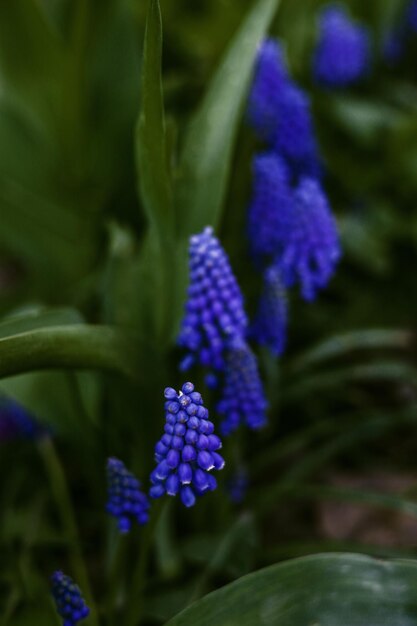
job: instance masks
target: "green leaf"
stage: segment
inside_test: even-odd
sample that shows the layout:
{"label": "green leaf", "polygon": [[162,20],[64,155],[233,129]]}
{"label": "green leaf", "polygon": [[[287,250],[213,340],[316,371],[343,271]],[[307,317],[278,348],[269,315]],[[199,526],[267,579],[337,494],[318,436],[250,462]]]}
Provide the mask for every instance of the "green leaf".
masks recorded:
{"label": "green leaf", "polygon": [[258,0],[235,36],[220,66],[214,76],[207,92],[188,129],[185,139],[180,162],[176,200],[181,221],[180,232],[186,237],[201,230],[206,225],[218,226],[226,190],[237,129],[249,85],[257,47],[266,32],[278,6],[280,0]]}
{"label": "green leaf", "polygon": [[331,359],[343,357],[355,351],[375,349],[409,349],[414,335],[410,331],[399,329],[368,329],[352,331],[339,335],[327,339],[298,357],[293,367],[297,371],[314,366]]}
{"label": "green leaf", "polygon": [[417,583],[417,561],[382,561],[355,554],[323,554],[293,560],[264,569],[244,577],[205,597],[168,622],[167,626],[221,626],[267,624],[271,626],[388,626],[415,626],[417,622],[417,601],[415,590]]}
{"label": "green leaf", "polygon": [[175,221],[167,154],[161,72],[162,42],[162,26],[160,9],[158,0],[150,0],[146,24],[142,71],[142,103],[136,131],[136,154],[139,182],[142,200],[151,228],[149,237],[156,243],[152,246],[156,251],[155,263],[160,267],[161,281],[156,292],[157,298],[153,308],[157,322],[156,331],[168,340],[172,323],[171,306],[173,298],[175,281],[175,250],[174,241]]}
{"label": "green leaf", "polygon": [[33,330],[46,327],[59,326],[70,324],[80,324],[83,320],[81,315],[77,310],[69,308],[62,308],[50,309],[37,306],[35,307],[27,307],[16,311],[0,322],[0,339],[6,337]]}
{"label": "green leaf", "polygon": [[104,326],[72,325],[42,328],[7,336],[0,339],[0,377],[11,376],[33,370],[58,368],[81,369],[102,369],[116,371],[132,377],[136,376],[134,349],[134,341],[113,328]]}

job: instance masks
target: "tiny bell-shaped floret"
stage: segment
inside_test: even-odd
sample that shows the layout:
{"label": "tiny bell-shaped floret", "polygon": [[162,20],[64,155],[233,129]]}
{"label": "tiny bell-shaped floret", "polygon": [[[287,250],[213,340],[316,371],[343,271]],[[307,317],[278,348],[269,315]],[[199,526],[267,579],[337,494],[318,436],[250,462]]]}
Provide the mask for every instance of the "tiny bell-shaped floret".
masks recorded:
{"label": "tiny bell-shaped floret", "polygon": [[235,336],[244,334],[247,322],[243,306],[243,298],[226,254],[214,234],[212,228],[208,227],[201,233],[191,237],[189,254],[190,262],[190,282],[185,314],[177,343],[188,351],[182,365],[182,370],[186,370],[197,360],[204,366],[219,370],[223,369],[223,356],[228,344]]}
{"label": "tiny bell-shaped floret", "polygon": [[172,496],[179,495],[184,505],[189,508],[194,505],[197,497],[207,492],[216,489],[217,483],[211,471],[223,469],[225,463],[223,458],[218,451],[222,446],[220,438],[214,434],[214,425],[208,418],[208,411],[203,405],[201,394],[194,390],[194,385],[188,381],[182,386],[182,390],[178,393],[172,388],[165,388],[165,406],[166,418],[165,433],[155,446],[155,458],[157,465],[151,474],[151,483],[150,496],[157,499],[165,494]]}
{"label": "tiny bell-shaped floret", "polygon": [[122,461],[116,458],[109,458],[107,464],[108,492],[108,500],[106,508],[107,512],[118,519],[118,526],[121,533],[126,533],[130,530],[132,520],[136,520],[139,525],[143,525],[147,523],[149,516],[149,501],[145,493],[140,490],[140,483],[132,473],[128,471]]}
{"label": "tiny bell-shaped floret", "polygon": [[319,182],[310,178],[303,178],[295,192],[292,219],[289,226],[286,237],[282,239],[281,249],[276,258],[276,264],[287,288],[299,281],[303,298],[308,301],[314,300],[318,290],[325,287],[331,278],[341,255],[341,250],[336,222],[328,204],[327,198]]}
{"label": "tiny bell-shaped floret", "polygon": [[72,580],[69,576],[64,575],[62,571],[56,571],[51,578],[51,589],[58,613],[63,621],[63,626],[74,626],[89,615],[89,609],[86,604],[79,588]]}
{"label": "tiny bell-shaped floret", "polygon": [[248,345],[243,339],[238,339],[227,353],[224,383],[217,409],[222,416],[221,431],[223,435],[229,435],[241,425],[245,425],[252,429],[256,430],[265,426],[267,422],[266,410],[267,403],[259,373],[256,357]]}
{"label": "tiny bell-shaped floret", "polygon": [[264,272],[264,283],[256,317],[251,327],[250,336],[260,345],[267,346],[275,356],[279,356],[283,354],[286,345],[288,318],[288,300],[285,287],[282,280],[279,269],[273,265]]}
{"label": "tiny bell-shaped floret", "polygon": [[366,28],[353,22],[347,14],[343,6],[339,5],[330,5],[321,12],[319,22],[319,38],[313,59],[313,70],[316,81],[323,86],[335,88],[343,88],[359,80],[367,73],[370,62],[370,45],[369,34]]}

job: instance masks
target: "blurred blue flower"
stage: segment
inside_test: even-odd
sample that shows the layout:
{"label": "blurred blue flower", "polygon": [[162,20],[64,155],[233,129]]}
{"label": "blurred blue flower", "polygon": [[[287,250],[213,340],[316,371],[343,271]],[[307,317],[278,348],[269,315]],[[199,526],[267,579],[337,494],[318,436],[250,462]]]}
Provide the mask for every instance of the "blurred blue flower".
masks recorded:
{"label": "blurred blue flower", "polygon": [[182,386],[182,390],[178,393],[172,388],[166,388],[164,393],[166,400],[165,404],[166,418],[165,433],[155,446],[155,458],[157,465],[151,474],[151,483],[150,496],[157,499],[165,494],[172,496],[179,494],[184,505],[189,508],[195,504],[196,497],[216,489],[217,485],[216,478],[209,472],[223,469],[225,463],[223,457],[217,452],[222,446],[220,438],[214,434],[214,424],[208,420],[208,411],[203,405],[203,401],[200,393],[196,392],[192,383],[188,382]]}
{"label": "blurred blue flower", "polygon": [[399,61],[404,52],[405,38],[405,34],[402,28],[397,27],[388,31],[385,35],[382,42],[382,54],[383,58],[388,64],[393,65]]}
{"label": "blurred blue flower", "polygon": [[132,473],[128,471],[122,461],[115,458],[109,458],[107,462],[108,494],[108,502],[106,508],[107,512],[118,519],[118,526],[121,533],[127,533],[131,527],[131,520],[135,518],[139,525],[145,525],[149,518],[149,502],[147,496],[140,490],[140,483]]}
{"label": "blurred blue flower", "polygon": [[285,349],[287,336],[288,314],[288,300],[286,292],[279,269],[275,265],[267,269],[264,273],[263,288],[256,316],[250,330],[250,335],[258,344],[269,347],[272,353],[276,356],[282,355]]}
{"label": "blurred blue flower", "polygon": [[235,504],[240,504],[245,498],[249,484],[249,481],[247,473],[242,467],[233,474],[226,484],[226,489],[229,495],[231,501]]}
{"label": "blurred blue flower", "polygon": [[201,234],[191,237],[189,254],[190,260],[190,281],[186,310],[178,340],[178,344],[189,352],[180,366],[184,372],[197,360],[204,366],[220,370],[224,367],[224,351],[233,337],[244,335],[247,324],[247,320],[243,306],[243,298],[227,256],[213,232],[213,228],[207,227]]}
{"label": "blurred blue flower", "polygon": [[263,141],[270,143],[272,137],[276,135],[278,102],[280,93],[289,80],[281,45],[278,41],[271,39],[266,39],[261,44],[258,51],[253,81],[249,96],[247,114],[249,123]]}
{"label": "blurred blue flower", "polygon": [[316,176],[321,175],[321,170],[310,108],[310,100],[307,94],[302,90],[290,79],[285,66],[281,47],[279,43],[273,40],[268,39],[260,46],[252,85],[248,102],[248,120],[260,139],[280,153],[288,162],[291,167],[291,173],[297,176],[301,174]]}
{"label": "blurred blue flower", "polygon": [[292,210],[293,194],[290,186],[288,169],[283,159],[272,151],[255,156],[253,162],[253,193],[248,213],[248,228],[249,242],[252,254],[257,259],[274,254],[283,236],[288,231],[288,221]]}
{"label": "blurred blue flower", "polygon": [[318,290],[325,287],[334,273],[338,261],[341,255],[341,251],[337,227],[334,217],[331,212],[326,196],[318,181],[310,178],[303,178],[295,191],[292,215],[287,232],[281,242],[281,248],[275,259],[276,267],[280,270],[285,286],[290,287],[299,281],[303,298],[308,301],[314,300]]}
{"label": "blurred blue flower", "polygon": [[412,31],[417,32],[417,0],[411,0],[407,8],[406,13],[406,20],[409,26]]}
{"label": "blurred blue flower", "polygon": [[342,88],[352,84],[362,78],[368,72],[370,61],[370,39],[368,31],[364,26],[356,24],[350,19],[342,5],[331,5],[322,10],[319,19],[319,38],[313,59],[313,71],[315,78],[318,83],[327,87]]}
{"label": "blurred blue flower", "polygon": [[241,425],[245,425],[252,429],[259,429],[265,426],[267,422],[266,410],[267,403],[258,370],[257,359],[246,342],[241,338],[236,340],[227,353],[223,387],[221,391],[221,398],[217,407],[218,412],[222,415],[221,430],[222,434],[229,435]]}
{"label": "blurred blue flower", "polygon": [[8,441],[14,439],[35,439],[45,433],[46,431],[27,410],[13,399],[6,397],[0,397],[0,441]]}
{"label": "blurred blue flower", "polygon": [[85,603],[79,588],[72,580],[69,576],[64,575],[62,571],[56,571],[51,578],[51,589],[58,613],[63,620],[63,626],[73,626],[85,618],[89,615],[89,609]]}

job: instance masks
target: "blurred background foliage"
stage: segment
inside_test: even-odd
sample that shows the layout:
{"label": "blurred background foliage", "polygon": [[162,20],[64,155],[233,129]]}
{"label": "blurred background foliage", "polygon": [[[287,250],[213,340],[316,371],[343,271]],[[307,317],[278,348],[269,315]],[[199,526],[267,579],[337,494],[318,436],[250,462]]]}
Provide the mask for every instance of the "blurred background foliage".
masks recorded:
{"label": "blurred background foliage", "polygon": [[[136,354],[108,339],[101,362],[135,370],[133,379],[106,372],[54,368],[3,378],[0,389],[18,399],[53,431],[68,478],[81,538],[58,512],[62,486],[50,483],[57,460],[47,449],[24,442],[2,445],[0,504],[0,624],[55,624],[46,582],[53,567],[79,569],[78,544],[84,555],[98,599],[106,598],[112,585],[118,587],[116,607],[125,604],[129,577],[111,578],[115,535],[104,514],[105,489],[103,465],[108,454],[120,455],[144,481],[152,465],[153,446],[162,427],[162,387],[183,382],[177,370],[178,355],[172,347],[185,294],[186,264],[184,235],[167,250],[176,258],[169,299],[146,205],[158,185],[181,179],[181,157],[189,122],[252,3],[248,0],[162,0],[163,29],[162,81],[166,115],[166,164],[153,168],[153,181],[140,179],[148,153],[137,153],[137,120],[142,97],[141,68],[147,6],[142,0],[1,0],[0,5],[0,275],[0,339],[42,328],[105,324],[127,329]],[[278,363],[262,350],[259,356],[271,407],[269,429],[255,438],[242,433],[225,447],[228,470],[221,489],[190,513],[171,503],[159,520],[142,623],[159,624],[209,590],[257,568],[296,555],[339,548],[386,556],[415,556],[417,526],[410,523],[408,543],[401,540],[405,514],[416,517],[416,395],[415,340],[417,236],[417,133],[415,60],[417,36],[410,38],[399,65],[387,65],[381,54],[383,38],[401,17],[406,3],[401,0],[347,1],[353,15],[367,24],[373,35],[373,67],[363,84],[342,93],[321,92],[311,81],[311,56],[321,2],[282,0],[269,31],[283,40],[293,76],[311,94],[315,123],[326,168],[326,186],[340,226],[344,255],[335,279],[314,305],[292,298],[288,351]],[[247,256],[246,213],[251,187],[251,158],[259,146],[242,120],[242,102],[231,112],[239,128],[221,165],[227,194],[217,193],[219,232],[252,312],[261,286]],[[327,502],[374,505],[383,518],[362,518],[343,534],[334,531],[347,509],[325,509]],[[247,498],[237,508],[224,497],[225,481],[243,464],[247,468],[250,486]],[[138,532],[132,538],[125,565],[132,568],[142,540]],[[208,207],[217,191],[206,185],[199,190]],[[168,330],[158,326],[163,306],[171,313]],[[210,394],[196,376],[195,382],[211,407]],[[181,233],[190,234],[184,209]],[[379,541],[378,524],[391,538]],[[183,190],[184,207],[193,203]]]}

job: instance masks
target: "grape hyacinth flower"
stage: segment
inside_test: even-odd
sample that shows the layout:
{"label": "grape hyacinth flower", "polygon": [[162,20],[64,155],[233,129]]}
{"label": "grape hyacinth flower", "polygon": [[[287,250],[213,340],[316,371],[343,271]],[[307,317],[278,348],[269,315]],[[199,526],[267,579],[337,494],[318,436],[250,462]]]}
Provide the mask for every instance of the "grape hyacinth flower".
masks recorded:
{"label": "grape hyacinth flower", "polygon": [[108,492],[108,502],[106,508],[108,513],[117,518],[120,532],[125,533],[129,532],[132,519],[135,519],[140,526],[146,524],[149,518],[149,502],[147,497],[140,489],[140,483],[132,473],[128,471],[122,461],[116,458],[109,458],[107,462]]}
{"label": "grape hyacinth flower", "polygon": [[216,478],[209,472],[223,469],[225,462],[222,456],[217,452],[222,446],[220,438],[214,434],[214,425],[208,418],[208,411],[203,405],[201,394],[195,391],[192,383],[186,382],[178,394],[173,388],[166,388],[164,394],[166,399],[165,406],[166,416],[165,433],[155,446],[155,459],[158,465],[151,474],[151,483],[150,496],[155,499],[164,495],[175,496],[179,494],[182,502],[187,508],[195,504],[197,496],[216,489],[217,485]]}
{"label": "grape hyacinth flower", "polygon": [[292,209],[293,196],[289,181],[288,169],[283,159],[278,155],[272,152],[267,152],[254,157],[253,166],[254,179],[253,184],[253,193],[248,213],[248,231],[250,248],[255,259],[260,259],[274,254],[283,236],[283,232],[287,233],[289,217]]}
{"label": "grape hyacinth flower", "polygon": [[319,177],[321,171],[310,108],[310,98],[289,78],[283,59],[282,51],[279,43],[267,38],[260,47],[248,104],[248,122],[262,140],[281,154],[291,166],[292,173],[297,176],[301,173]]}
{"label": "grape hyacinth flower", "polygon": [[267,421],[266,413],[267,403],[259,373],[256,358],[246,342],[241,338],[235,341],[233,346],[229,349],[226,358],[226,366],[224,378],[224,384],[217,410],[224,417],[221,426],[221,433],[228,436],[241,425],[245,425],[252,429],[256,430],[265,426]]}
{"label": "grape hyacinth flower", "polygon": [[295,192],[292,219],[287,232],[281,243],[281,249],[276,258],[276,266],[281,273],[285,285],[289,287],[300,281],[302,297],[309,302],[315,299],[317,291],[326,286],[333,274],[341,253],[340,245],[336,222],[332,214],[325,194],[320,185],[316,180],[309,178],[303,178]]}
{"label": "grape hyacinth flower", "polygon": [[90,611],[85,602],[78,586],[74,584],[71,578],[65,575],[60,571],[56,571],[51,578],[51,583],[52,593],[58,613],[63,619],[63,626],[73,626],[88,616]]}
{"label": "grape hyacinth flower", "polygon": [[190,260],[190,283],[185,315],[177,343],[188,351],[180,369],[186,370],[197,360],[204,366],[220,370],[224,367],[223,354],[228,344],[234,337],[244,335],[247,324],[247,320],[243,307],[243,298],[227,256],[213,232],[212,227],[207,227],[201,234],[191,237],[189,254]]}
{"label": "grape hyacinth flower", "polygon": [[249,483],[247,473],[244,469],[240,468],[235,473],[226,483],[226,488],[229,495],[231,501],[235,504],[240,504],[245,498]]}
{"label": "grape hyacinth flower", "polygon": [[407,8],[406,15],[407,22],[410,28],[413,32],[417,32],[417,0],[411,0]]}
{"label": "grape hyacinth flower", "polygon": [[277,111],[279,95],[286,86],[289,79],[283,56],[282,48],[279,42],[272,39],[266,39],[261,44],[258,51],[253,82],[249,97],[247,114],[249,123],[261,140],[269,143],[276,132],[277,124]]}
{"label": "grape hyacinth flower", "polygon": [[40,436],[45,431],[29,413],[23,406],[10,398],[4,397],[0,397],[0,441],[8,441],[14,439],[26,439],[33,440]]}
{"label": "grape hyacinth flower", "polygon": [[383,39],[382,44],[382,55],[387,64],[391,65],[395,65],[400,59],[403,54],[404,50],[404,38],[405,34],[401,28],[398,28],[387,31]]}
{"label": "grape hyacinth flower", "polygon": [[349,17],[342,6],[335,6],[331,5],[322,10],[319,21],[319,40],[315,52],[313,62],[313,70],[316,82],[324,86],[334,88],[342,88],[348,86],[362,78],[368,70],[370,59],[370,43],[368,31],[365,27],[355,24]]}
{"label": "grape hyacinth flower", "polygon": [[264,285],[256,317],[251,327],[250,336],[260,345],[267,346],[275,356],[281,356],[285,350],[288,319],[288,300],[286,292],[279,270],[275,265],[267,269],[264,274]]}

